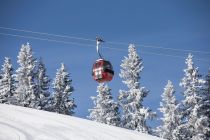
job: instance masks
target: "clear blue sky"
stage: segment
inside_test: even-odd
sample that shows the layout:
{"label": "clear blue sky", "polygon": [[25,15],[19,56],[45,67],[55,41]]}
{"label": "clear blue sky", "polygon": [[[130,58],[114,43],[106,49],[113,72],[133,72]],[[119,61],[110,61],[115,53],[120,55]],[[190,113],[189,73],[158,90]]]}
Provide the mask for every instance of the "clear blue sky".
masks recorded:
{"label": "clear blue sky", "polygon": [[[135,43],[141,45],[162,47],[178,49],[198,50],[208,52],[210,51],[210,1],[206,0],[179,0],[175,1],[169,0],[126,0],[122,1],[104,0],[97,0],[87,1],[83,0],[49,1],[38,0],[34,1],[24,0],[17,1],[13,0],[0,0],[0,26],[41,32],[79,37],[91,39],[95,39],[95,35],[100,35],[107,41],[130,43]],[[0,35],[0,61],[2,65],[5,56],[11,57],[15,69],[18,67],[17,62],[17,55],[21,45],[27,42],[31,44],[35,57],[42,57],[47,68],[47,72],[53,80],[56,71],[60,66],[61,61],[65,63],[68,70],[71,74],[75,91],[73,95],[78,106],[76,110],[76,116],[84,118],[89,114],[87,110],[93,106],[90,96],[96,96],[96,91],[97,83],[92,80],[91,73],[92,64],[98,57],[95,50],[95,42],[60,38],[61,37],[53,37],[0,29],[0,33],[6,33],[45,38],[57,40],[74,42],[87,44],[87,46],[83,45],[76,45],[60,43]],[[188,52],[165,50],[138,46],[137,49],[140,56],[143,60],[144,67],[140,84],[150,90],[150,94],[144,99],[144,104],[156,111],[159,106],[160,97],[167,80],[171,80],[175,86],[178,99],[181,97],[179,83],[184,74],[182,70],[186,67],[183,58],[178,58],[148,54],[143,52],[158,53],[186,57]],[[108,83],[115,99],[117,97],[119,89],[125,88],[119,77],[120,65],[122,59],[127,55],[127,51],[121,51],[102,48],[102,53],[106,58],[112,62],[115,72],[115,76],[112,82]],[[206,75],[210,66],[210,62],[207,62],[195,60],[195,65],[199,67],[201,74]],[[192,53],[195,59],[204,59],[210,61],[210,54],[196,53]],[[127,50],[127,45],[117,45],[105,43],[104,46]],[[159,123],[153,121],[152,125],[155,126]]]}

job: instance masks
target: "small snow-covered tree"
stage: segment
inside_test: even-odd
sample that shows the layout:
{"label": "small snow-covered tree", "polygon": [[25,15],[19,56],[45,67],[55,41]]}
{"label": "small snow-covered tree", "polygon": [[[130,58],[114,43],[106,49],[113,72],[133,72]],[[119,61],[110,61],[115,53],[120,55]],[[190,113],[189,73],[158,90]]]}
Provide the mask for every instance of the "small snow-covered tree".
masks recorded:
{"label": "small snow-covered tree", "polygon": [[122,123],[123,127],[130,129],[135,130],[146,133],[150,133],[150,127],[147,125],[146,120],[154,118],[155,114],[155,113],[150,110],[152,109],[146,108],[144,107],[142,103],[143,103],[143,99],[147,96],[149,92],[146,88],[141,86],[140,83],[140,74],[143,69],[142,59],[140,59],[137,53],[135,46],[132,43],[128,48],[128,57],[125,57],[122,61],[121,68],[122,68],[119,76],[123,79],[123,83],[127,86],[128,90],[120,90],[118,99],[123,112],[122,117]]}
{"label": "small snow-covered tree", "polygon": [[177,102],[175,96],[174,97],[175,91],[173,85],[171,81],[168,81],[167,85],[165,86],[164,91],[161,97],[162,97],[162,102],[160,103],[160,107],[159,109],[162,114],[163,112],[163,117],[161,118],[162,122],[162,125],[159,127],[158,128],[159,136],[162,138],[171,140],[174,139],[173,136],[173,132],[180,122],[178,114],[177,106]]}
{"label": "small snow-covered tree", "polygon": [[90,118],[92,120],[102,123],[108,124],[110,125],[119,126],[120,124],[120,118],[118,110],[118,106],[116,102],[115,103],[111,94],[111,90],[108,86],[103,83],[100,83],[97,88],[98,95],[95,97],[91,97],[92,101],[93,99],[94,105],[95,105],[93,109],[89,109],[90,113],[91,114],[87,117]]}
{"label": "small snow-covered tree", "polygon": [[50,81],[49,76],[47,76],[46,72],[46,68],[41,58],[40,59],[38,63],[36,76],[37,84],[37,89],[38,99],[37,99],[39,103],[39,108],[37,109],[44,109],[42,110],[48,109],[45,107],[49,106],[46,104],[48,104],[48,100],[50,95],[49,89],[50,85]]}
{"label": "small snow-covered tree", "polygon": [[54,91],[52,101],[52,110],[50,111],[56,112],[60,114],[73,115],[74,113],[74,111],[73,111],[76,106],[75,102],[74,104],[74,99],[70,99],[70,97],[72,93],[74,90],[71,84],[72,84],[72,80],[70,79],[70,75],[67,71],[63,63],[61,64],[61,68],[57,70],[57,72],[55,78],[53,82],[53,89]]}
{"label": "small snow-covered tree", "polygon": [[177,127],[178,131],[176,130],[178,139],[192,139],[197,140],[197,136],[201,134],[199,128],[201,124],[201,123],[205,122],[204,113],[202,110],[205,98],[206,98],[203,91],[202,90],[204,82],[204,81],[198,73],[198,68],[194,67],[193,58],[194,57],[190,54],[189,54],[186,60],[187,67],[188,68],[184,69],[185,75],[183,79],[181,80],[180,85],[184,90],[183,92],[184,98],[182,102],[181,111],[181,117],[182,123],[181,125]]}
{"label": "small snow-covered tree", "polygon": [[18,57],[18,61],[17,61],[20,66],[16,71],[16,75],[15,76],[17,83],[16,85],[17,89],[16,88],[17,98],[18,104],[21,106],[35,108],[37,108],[37,92],[36,85],[34,80],[35,76],[35,72],[36,60],[33,56],[32,49],[28,42],[26,45],[22,45]]}
{"label": "small snow-covered tree", "polygon": [[4,103],[13,104],[15,91],[15,82],[13,74],[13,69],[10,58],[6,57],[5,58],[3,66],[2,64],[2,69],[0,70],[2,70],[0,82],[0,103]]}

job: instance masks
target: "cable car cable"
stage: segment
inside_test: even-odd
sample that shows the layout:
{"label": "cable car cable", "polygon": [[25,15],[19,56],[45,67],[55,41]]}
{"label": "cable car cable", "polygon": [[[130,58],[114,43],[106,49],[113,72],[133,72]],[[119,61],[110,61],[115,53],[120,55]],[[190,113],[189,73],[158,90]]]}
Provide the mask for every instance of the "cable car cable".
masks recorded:
{"label": "cable car cable", "polygon": [[94,47],[94,45],[90,45],[86,44],[73,42],[63,41],[56,40],[52,39],[42,38],[30,36],[26,36],[14,34],[1,33],[0,31],[0,35],[10,36],[17,37],[26,38],[39,40],[52,42],[61,43],[67,44],[78,45],[82,45]]}
{"label": "cable car cable", "polygon": [[[187,49],[178,49],[165,47],[155,46],[144,45],[136,44],[134,45],[137,47],[151,48],[158,49],[170,50],[175,51],[186,52],[201,53],[206,54],[210,54],[210,52],[206,51],[191,50]],[[128,45],[129,43],[115,42],[106,42],[110,44],[121,45]]]}
{"label": "cable car cable", "polygon": [[[95,47],[95,45],[87,44],[73,42],[65,41],[61,41],[52,39],[42,38],[30,36],[26,36],[14,34],[9,34],[0,32],[0,35],[9,36],[17,37],[26,38],[39,40],[44,41],[46,41],[60,43],[75,45],[83,46],[94,47]],[[141,51],[142,54],[147,54],[154,55],[165,56],[169,57],[180,58],[185,59],[185,57],[174,55],[169,55],[160,53],[156,53],[152,52]],[[115,50],[123,52],[127,52],[127,50],[125,49],[116,48],[112,47],[102,47],[105,48],[112,50]],[[202,59],[198,59],[200,58],[196,59],[194,57],[194,61],[195,60],[206,62],[210,62],[210,60]]]}
{"label": "cable car cable", "polygon": [[[1,29],[10,30],[24,32],[36,34],[45,35],[57,37],[59,37],[73,39],[88,41],[96,41],[92,39],[78,37],[63,35],[54,34],[42,32],[38,32],[27,30],[12,28],[0,26]],[[201,53],[206,54],[210,54],[210,52],[208,51],[191,50],[189,49],[177,49],[166,47],[155,46],[145,45],[135,44],[136,47],[138,47],[150,48],[159,49],[170,50],[175,51],[186,52]],[[116,45],[126,45],[126,46],[130,43],[116,42],[107,41],[106,43]]]}
{"label": "cable car cable", "polygon": [[42,32],[38,32],[27,30],[12,28],[4,27],[0,26],[1,29],[11,30],[16,31],[30,33],[44,35],[52,36],[57,37],[67,38],[71,39],[75,39],[89,41],[94,41],[95,43],[95,40],[91,39],[77,37],[62,35],[54,34]]}

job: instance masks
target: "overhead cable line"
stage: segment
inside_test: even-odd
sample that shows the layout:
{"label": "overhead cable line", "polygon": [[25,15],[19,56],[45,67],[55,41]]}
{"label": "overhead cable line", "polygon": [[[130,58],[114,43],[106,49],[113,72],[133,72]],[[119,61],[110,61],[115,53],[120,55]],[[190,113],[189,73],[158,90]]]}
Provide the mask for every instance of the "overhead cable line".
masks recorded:
{"label": "overhead cable line", "polygon": [[[161,56],[165,56],[170,57],[179,58],[186,59],[186,57],[174,55],[167,55],[169,54],[156,53],[152,52],[140,51],[144,54],[157,55]],[[208,62],[209,64],[210,60],[202,59],[198,58],[194,58],[194,60],[203,61],[204,62]]]}
{"label": "overhead cable line", "polygon": [[[137,47],[152,48],[157,49],[172,50],[173,51],[188,52],[199,53],[210,54],[210,52],[206,51],[191,50],[187,49],[178,49],[165,47],[155,46],[145,45],[135,44],[133,44]],[[110,44],[121,45],[128,45],[128,43],[116,42],[106,42]]]}
{"label": "overhead cable line", "polygon": [[189,53],[190,52],[197,53],[210,54],[210,52],[206,51],[201,51],[195,50],[197,51],[193,50],[185,49],[180,49],[168,48],[156,46],[152,46],[138,45],[139,44],[135,45],[135,46],[139,47],[137,46],[142,47],[152,48],[161,49],[170,50],[175,51],[188,52]]}
{"label": "overhead cable line", "polygon": [[83,45],[87,46],[96,47],[94,45],[90,45],[86,44],[73,42],[65,41],[56,40],[52,39],[42,38],[30,36],[26,36],[14,34],[1,33],[0,31],[0,35],[10,36],[17,37],[26,38],[39,40],[52,42],[61,43],[67,44],[78,45]]}
{"label": "overhead cable line", "polygon": [[77,37],[62,35],[60,35],[48,33],[42,32],[38,32],[27,30],[12,28],[4,27],[0,26],[1,29],[11,30],[16,31],[30,33],[42,35],[52,36],[57,37],[67,38],[71,39],[75,39],[89,41],[94,41],[95,43],[95,40],[91,39]]}
{"label": "overhead cable line", "polygon": [[[144,51],[139,52],[143,54],[155,55],[164,56],[177,58],[186,59],[185,57],[176,55],[171,55],[160,53],[150,52]],[[127,52],[127,50],[123,49],[108,47],[104,47],[106,48],[114,50],[122,51]],[[194,58],[194,60],[202,61],[206,62],[210,62],[210,60],[202,59],[198,58]]]}
{"label": "overhead cable line", "polygon": [[[93,39],[84,38],[72,36],[62,35],[48,33],[42,32],[38,32],[27,30],[12,28],[4,27],[0,26],[1,29],[10,30],[22,32],[29,33],[37,34],[42,35],[44,35],[58,37],[66,38],[70,39],[74,39],[87,41],[91,41],[95,42],[95,40]],[[210,52],[208,51],[191,50],[189,49],[178,49],[166,47],[162,47],[153,45],[147,45],[135,44],[136,47],[152,48],[156,49],[169,50],[173,51],[186,52],[200,53],[205,54],[210,54]],[[120,42],[114,42],[108,41],[105,43],[116,45],[126,45],[126,46],[130,43]]]}
{"label": "overhead cable line", "polygon": [[[9,34],[0,32],[0,35],[9,36],[15,37],[26,38],[38,40],[45,41],[60,43],[66,44],[77,45],[82,46],[95,47],[95,45],[80,43],[75,42],[63,41],[51,39],[43,38],[35,37],[31,36],[27,36],[14,34]],[[159,53],[149,52],[145,51],[141,51],[142,54],[147,54],[154,55],[165,56],[169,57],[180,58],[185,59],[185,57],[175,55],[171,55]],[[123,52],[127,52],[127,50],[125,49],[110,47],[103,46],[105,47],[102,47],[107,49],[114,50],[115,50]],[[202,59],[193,59],[196,60],[206,62],[210,62],[210,60]]]}

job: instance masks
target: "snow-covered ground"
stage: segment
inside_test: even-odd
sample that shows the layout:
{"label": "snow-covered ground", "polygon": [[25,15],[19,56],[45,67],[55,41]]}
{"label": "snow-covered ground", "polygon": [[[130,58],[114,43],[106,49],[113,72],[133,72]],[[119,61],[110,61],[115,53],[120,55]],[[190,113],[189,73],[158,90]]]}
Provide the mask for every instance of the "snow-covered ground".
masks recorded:
{"label": "snow-covered ground", "polygon": [[159,138],[152,136],[124,129],[95,122],[75,117],[64,115],[43,111],[27,108],[15,106],[10,105],[0,104],[0,140],[160,140]]}

